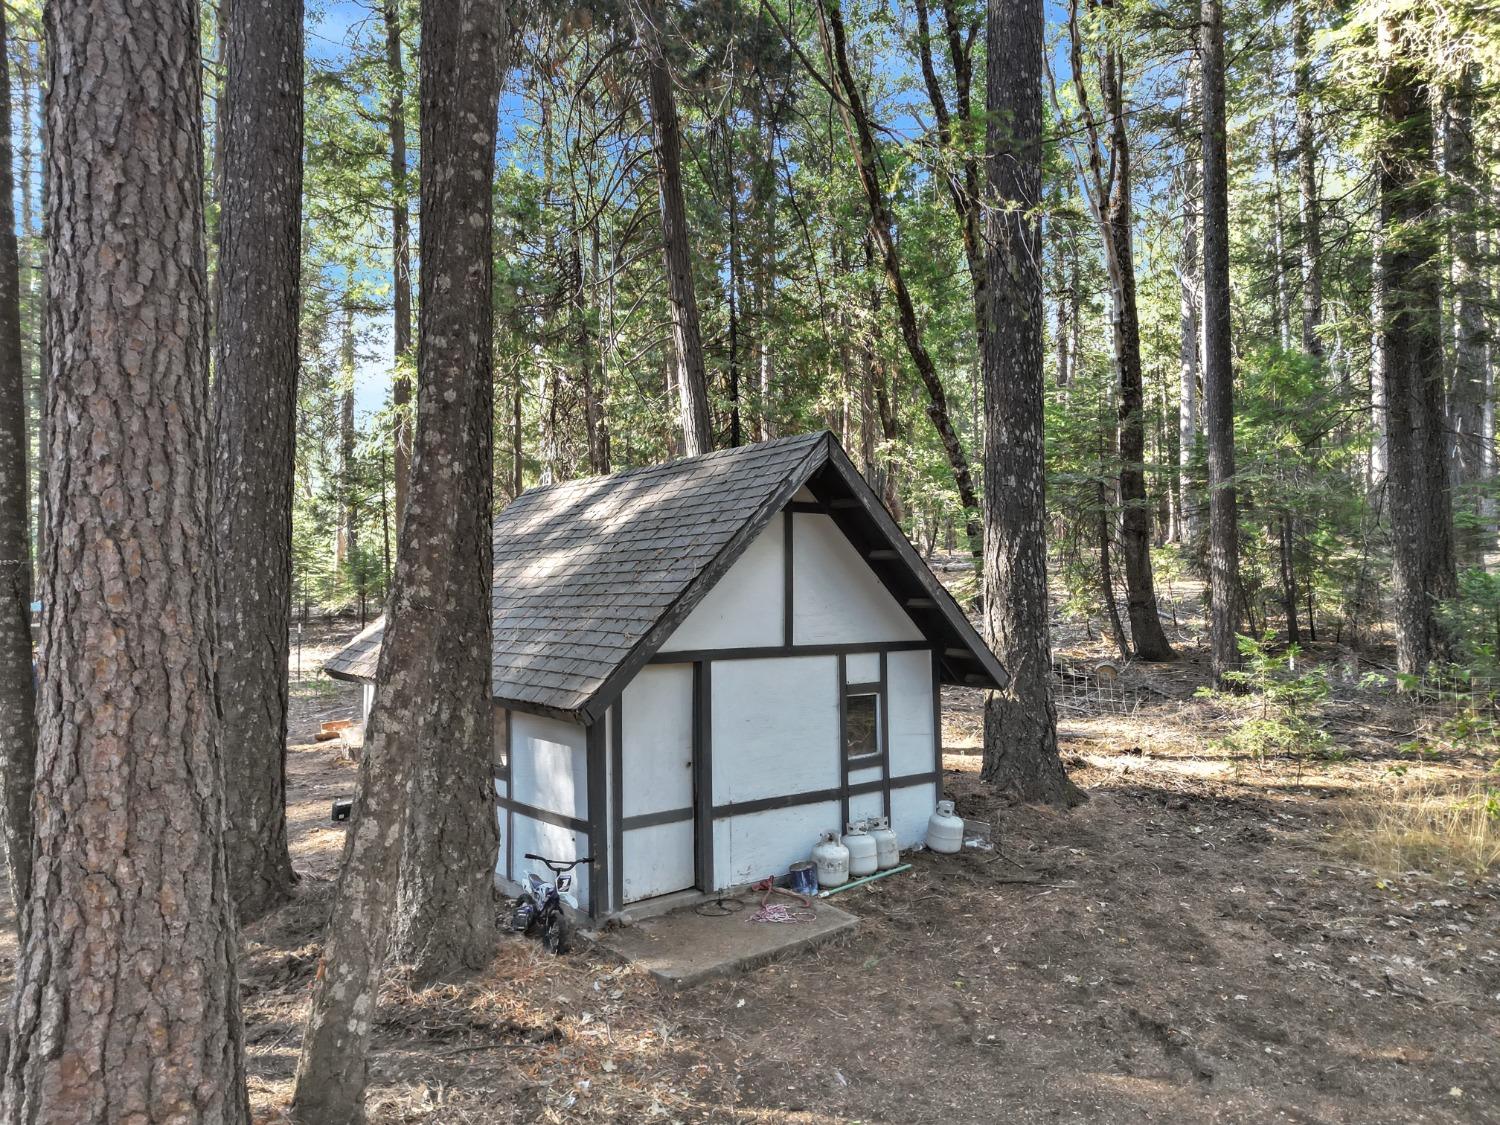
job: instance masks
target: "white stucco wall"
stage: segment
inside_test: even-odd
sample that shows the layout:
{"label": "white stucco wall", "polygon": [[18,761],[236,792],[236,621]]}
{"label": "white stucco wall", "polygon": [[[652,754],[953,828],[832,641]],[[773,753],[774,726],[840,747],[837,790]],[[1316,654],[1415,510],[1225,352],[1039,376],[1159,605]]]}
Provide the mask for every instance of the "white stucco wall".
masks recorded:
{"label": "white stucco wall", "polygon": [[838,695],[840,690],[836,657],[830,656],[726,660],[712,664],[712,723],[713,804],[720,805],[835,787],[840,783]]}
{"label": "white stucco wall", "polygon": [[903,608],[891,596],[863,558],[828,516],[814,513],[793,514],[793,640],[798,645],[921,640],[922,635]]}
{"label": "white stucco wall", "polygon": [[510,785],[512,798],[518,802],[556,813],[581,819],[588,819],[586,733],[583,726],[554,719],[512,711],[511,734]]}
{"label": "white stucco wall", "polygon": [[687,807],[692,805],[693,790],[691,762],[693,755],[693,666],[689,665],[646,665],[624,690],[622,703],[623,815],[629,817]]}
{"label": "white stucco wall", "polygon": [[701,649],[776,646],[783,644],[784,620],[784,519],[778,514],[704,597],[662,647],[661,652]]}
{"label": "white stucco wall", "polygon": [[792,863],[807,860],[821,832],[839,830],[840,804],[836,801],[761,812],[716,822],[714,828],[714,871],[716,886],[728,887],[758,880],[769,875],[785,873]]}
{"label": "white stucco wall", "polygon": [[887,654],[890,775],[896,777],[927,772],[935,768],[933,725],[932,654],[926,650],[891,652]]}

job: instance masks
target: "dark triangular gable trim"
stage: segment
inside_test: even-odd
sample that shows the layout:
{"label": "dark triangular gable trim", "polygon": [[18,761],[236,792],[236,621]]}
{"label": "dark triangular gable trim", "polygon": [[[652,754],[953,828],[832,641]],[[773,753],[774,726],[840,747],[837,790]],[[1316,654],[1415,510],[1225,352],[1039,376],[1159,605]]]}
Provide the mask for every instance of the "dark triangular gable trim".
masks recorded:
{"label": "dark triangular gable trim", "polygon": [[[851,463],[831,433],[824,435],[641,639],[579,711],[578,718],[586,724],[596,722],[673,633],[801,487],[806,484],[895,599],[937,651],[946,682],[996,688],[1003,687],[1010,678],[949,593],[923,561],[863,477]],[[871,560],[870,548],[894,552],[888,565]]]}
{"label": "dark triangular gable trim", "polygon": [[[927,639],[933,641],[945,673],[944,682],[995,689],[1003,688],[1010,680],[1008,674],[941,581],[931,571],[865,479],[830,434],[828,465],[807,482],[810,490],[824,504],[833,519]],[[895,552],[894,559],[872,559],[871,551]],[[913,601],[931,603],[913,605]]]}

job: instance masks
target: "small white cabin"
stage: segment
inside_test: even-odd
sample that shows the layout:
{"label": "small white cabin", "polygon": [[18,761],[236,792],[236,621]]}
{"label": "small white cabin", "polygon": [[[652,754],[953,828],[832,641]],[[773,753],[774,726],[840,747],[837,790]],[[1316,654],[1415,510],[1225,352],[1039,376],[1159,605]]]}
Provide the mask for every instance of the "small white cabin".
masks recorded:
{"label": "small white cabin", "polygon": [[[579,904],[597,919],[643,900],[694,889],[707,892],[751,883],[806,859],[821,833],[869,816],[888,815],[904,847],[921,841],[941,786],[940,684],[1001,687],[1007,674],[828,432],[772,441],[525,492],[498,515],[494,530],[494,780],[501,838],[497,880],[510,887],[528,870],[527,851],[564,859],[592,855],[578,880]],[[380,640],[379,621],[324,666],[330,675],[372,684]]]}

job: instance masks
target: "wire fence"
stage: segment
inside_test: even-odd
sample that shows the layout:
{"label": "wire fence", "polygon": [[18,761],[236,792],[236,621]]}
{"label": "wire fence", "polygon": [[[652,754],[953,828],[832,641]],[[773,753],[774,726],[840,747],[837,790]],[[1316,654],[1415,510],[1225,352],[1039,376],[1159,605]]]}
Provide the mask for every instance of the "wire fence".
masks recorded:
{"label": "wire fence", "polygon": [[1139,687],[1122,680],[1115,665],[1108,661],[1095,664],[1058,662],[1054,665],[1053,684],[1054,703],[1059,713],[1075,717],[1090,717],[1102,715],[1128,716],[1136,714],[1142,706],[1143,694]]}

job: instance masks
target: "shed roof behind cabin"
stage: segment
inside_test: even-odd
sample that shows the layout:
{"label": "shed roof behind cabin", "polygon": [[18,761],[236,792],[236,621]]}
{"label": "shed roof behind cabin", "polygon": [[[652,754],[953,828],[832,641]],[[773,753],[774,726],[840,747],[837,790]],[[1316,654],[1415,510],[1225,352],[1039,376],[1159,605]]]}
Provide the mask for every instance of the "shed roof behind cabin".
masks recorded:
{"label": "shed roof behind cabin", "polygon": [[[944,655],[945,679],[987,685],[1004,683],[1004,671],[829,434],[824,432],[749,445],[619,473],[532,489],[509,504],[494,520],[493,693],[498,702],[518,709],[587,720],[596,719],[764,527],[804,484],[811,488],[858,548],[877,549],[889,561],[870,564],[899,599],[905,597],[915,622]],[[384,619],[362,632],[323,667],[331,676],[355,680],[375,679]]]}

